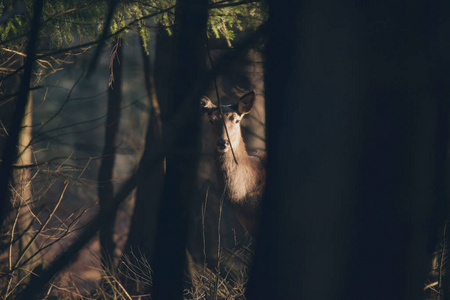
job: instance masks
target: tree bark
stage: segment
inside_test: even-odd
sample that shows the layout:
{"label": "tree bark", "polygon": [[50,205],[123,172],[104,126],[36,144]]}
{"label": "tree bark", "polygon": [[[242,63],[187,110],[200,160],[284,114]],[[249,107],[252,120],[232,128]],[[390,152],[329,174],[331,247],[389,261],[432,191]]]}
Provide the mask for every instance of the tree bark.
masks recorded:
{"label": "tree bark", "polygon": [[[32,177],[30,168],[21,168],[14,171],[14,183],[16,194],[16,208],[20,207],[20,213],[17,225],[17,233],[21,235],[18,247],[18,253],[22,253],[31,239],[31,235],[26,233],[26,231],[31,229],[29,227],[33,220],[34,217],[32,213],[33,209]],[[21,132],[18,144],[18,148],[20,155],[17,160],[17,165],[31,165],[33,160],[32,157],[32,147],[30,144],[32,137],[32,112],[33,104],[31,91],[27,105],[23,121],[23,128]],[[29,273],[40,264],[40,258],[35,258],[20,269],[18,275],[19,280],[25,277],[28,277]],[[32,255],[39,251],[39,246],[34,242],[23,258],[24,261]]]}
{"label": "tree bark", "polygon": [[[111,207],[114,196],[113,176],[113,172],[115,161],[117,137],[118,133],[121,109],[122,93],[121,87],[122,83],[122,42],[120,38],[115,42],[116,48],[113,52],[113,57],[112,74],[113,78],[108,89],[108,102],[106,122],[104,146],[102,154],[102,158],[98,176],[98,191],[100,210],[106,211]],[[111,267],[115,264],[113,262],[114,256],[115,244],[113,238],[116,213],[103,220],[100,229],[100,239],[102,262],[107,267]]]}
{"label": "tree bark", "polygon": [[[268,151],[267,190],[260,237],[256,252],[255,265],[249,285],[249,299],[422,299],[426,269],[437,227],[436,168],[440,160],[437,154],[444,145],[438,139],[437,100],[449,94],[438,92],[429,77],[439,61],[449,63],[443,54],[432,53],[421,32],[437,32],[439,21],[428,24],[424,11],[436,13],[437,6],[427,7],[426,1],[410,6],[406,3],[374,3],[358,6],[352,2],[304,1],[294,4],[290,1],[269,1],[270,20],[266,62],[266,116]],[[415,20],[414,26],[405,27],[409,20]],[[448,51],[449,42],[439,45]],[[289,29],[290,39],[282,35]]]}
{"label": "tree bark", "polygon": [[10,201],[11,194],[9,186],[13,173],[13,165],[16,161],[18,153],[18,143],[29,94],[32,75],[38,43],[40,26],[40,21],[42,13],[44,0],[38,0],[34,2],[33,13],[33,18],[31,22],[31,28],[26,51],[26,55],[22,80],[18,92],[17,100],[9,131],[9,135],[2,153],[2,161],[0,167],[0,226],[3,226],[5,219],[11,208]]}
{"label": "tree bark", "polygon": [[185,250],[189,207],[195,188],[199,147],[199,126],[200,122],[199,105],[199,99],[195,97],[195,87],[199,85],[198,81],[204,73],[205,67],[205,47],[207,12],[208,1],[204,0],[191,1],[185,0],[178,0],[176,6],[176,21],[175,28],[176,40],[174,52],[174,74],[169,101],[167,118],[163,119],[164,142],[166,157],[166,174],[163,195],[160,210],[154,263],[153,267],[154,283],[152,298],[157,299],[183,299],[183,279],[185,260]]}
{"label": "tree bark", "polygon": [[[149,107],[149,118],[145,142],[145,146],[140,163],[140,167],[142,176],[136,189],[135,204],[131,223],[127,241],[124,252],[130,262],[139,265],[139,260],[149,261],[151,266],[155,239],[159,204],[162,192],[162,187],[164,183],[164,163],[163,150],[162,129],[160,108],[156,94],[153,79],[153,74],[149,55],[146,52],[141,38],[141,51],[143,62],[144,77]],[[147,272],[150,270],[138,270],[143,272]],[[141,292],[147,293],[150,291],[142,291]]]}

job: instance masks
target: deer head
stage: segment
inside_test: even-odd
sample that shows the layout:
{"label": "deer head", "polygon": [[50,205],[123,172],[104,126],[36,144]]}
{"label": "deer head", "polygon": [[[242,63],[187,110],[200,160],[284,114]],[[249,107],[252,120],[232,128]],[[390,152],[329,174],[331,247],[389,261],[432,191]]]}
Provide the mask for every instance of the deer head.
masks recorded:
{"label": "deer head", "polygon": [[249,113],[253,107],[255,96],[255,92],[251,91],[240,98],[238,102],[234,105],[222,106],[223,115],[218,107],[212,103],[210,99],[206,97],[203,97],[200,104],[203,111],[208,114],[209,122],[212,126],[215,140],[215,146],[218,152],[224,153],[230,150],[230,143],[234,149],[237,149],[242,138],[241,137],[240,122],[244,115]]}

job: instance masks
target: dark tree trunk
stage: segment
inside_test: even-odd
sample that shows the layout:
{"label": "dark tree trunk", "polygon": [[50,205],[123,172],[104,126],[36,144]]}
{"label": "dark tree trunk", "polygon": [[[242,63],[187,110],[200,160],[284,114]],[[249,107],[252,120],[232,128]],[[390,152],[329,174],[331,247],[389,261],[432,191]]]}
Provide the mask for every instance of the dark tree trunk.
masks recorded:
{"label": "dark tree trunk", "polygon": [[[437,153],[437,163],[436,184],[437,190],[436,195],[440,204],[443,204],[437,220],[446,218],[446,222],[442,229],[443,233],[441,244],[441,254],[437,262],[438,272],[438,283],[437,290],[439,293],[437,300],[446,300],[450,299],[450,264],[448,263],[450,242],[449,220],[450,216],[449,207],[449,187],[448,183],[450,171],[450,161],[448,156],[450,144],[450,103],[448,99],[450,99],[450,87],[448,80],[447,72],[450,67],[448,59],[439,62],[432,68],[431,81],[434,87],[434,95],[439,102],[438,113],[438,135],[436,139]],[[445,54],[448,50],[448,43],[447,36],[440,35],[434,38],[430,38],[430,44],[436,55],[443,57],[449,57]],[[435,22],[439,31],[448,33],[450,28],[450,20],[447,18],[435,18],[440,20],[440,22]],[[449,10],[439,7],[440,14],[446,14]],[[427,289],[426,293],[432,292],[432,289]]]}
{"label": "dark tree trunk", "polygon": [[193,96],[195,87],[200,85],[198,81],[204,72],[205,58],[204,54],[206,33],[207,10],[208,0],[178,0],[176,7],[176,21],[175,28],[176,40],[174,52],[174,80],[171,87],[167,113],[163,121],[164,139],[166,158],[166,173],[164,190],[160,210],[154,264],[154,278],[153,299],[182,299],[183,278],[185,261],[185,250],[189,207],[195,188],[199,147],[199,126],[200,122],[199,105],[199,99]]}
{"label": "dark tree trunk", "polygon": [[[115,160],[117,137],[119,125],[121,109],[122,93],[121,89],[122,81],[122,42],[119,38],[115,43],[116,47],[113,51],[113,67],[112,74],[113,78],[108,89],[108,102],[106,122],[104,146],[102,154],[102,158],[98,176],[98,191],[100,210],[106,211],[111,208],[114,195],[114,187],[112,182]],[[113,265],[115,245],[113,238],[116,213],[102,220],[100,231],[100,240],[102,260],[106,268]]]}
{"label": "dark tree trunk", "polygon": [[[267,47],[266,99],[268,166],[267,191],[260,238],[256,252],[255,265],[249,285],[249,299],[422,299],[426,268],[437,227],[436,168],[441,159],[437,154],[444,145],[438,140],[437,99],[446,95],[435,91],[429,76],[437,61],[441,62],[443,53],[431,59],[427,40],[423,39],[424,32],[437,32],[437,23],[428,24],[426,11],[436,13],[436,7],[427,7],[425,0],[419,5],[374,2],[370,4],[357,6],[353,2],[305,1],[294,4],[290,1],[270,1],[270,35]],[[449,50],[447,40],[441,47]],[[410,20],[414,20],[414,26],[406,26]],[[282,35],[289,32],[290,38]]]}
{"label": "dark tree trunk", "polygon": [[168,34],[166,28],[159,24],[157,32],[157,39],[155,47],[154,72],[155,76],[154,77],[156,96],[160,105],[161,111],[161,118],[163,119],[168,113],[168,107],[170,90],[173,85],[173,70],[171,69],[173,66],[173,51],[167,51],[173,49],[174,49],[174,36]]}
{"label": "dark tree trunk", "polygon": [[[124,252],[130,262],[137,265],[144,260],[151,263],[153,252],[156,230],[158,209],[164,181],[164,161],[163,152],[162,129],[160,114],[160,109],[154,86],[152,69],[150,59],[145,50],[141,40],[141,51],[143,62],[144,75],[149,107],[149,118],[145,142],[145,146],[140,163],[141,176],[136,191],[135,205],[129,232],[126,246]],[[147,272],[149,271],[144,269],[139,271]],[[150,291],[142,291],[147,294]]]}
{"label": "dark tree trunk", "polygon": [[425,299],[449,300],[450,278],[448,263],[449,253],[448,247],[450,246],[450,239],[448,230],[450,229],[448,220],[444,226],[441,241],[441,246],[439,250],[440,253],[437,256],[438,263],[436,264],[438,277],[434,278],[438,283],[435,289],[438,293],[436,298],[427,298]]}

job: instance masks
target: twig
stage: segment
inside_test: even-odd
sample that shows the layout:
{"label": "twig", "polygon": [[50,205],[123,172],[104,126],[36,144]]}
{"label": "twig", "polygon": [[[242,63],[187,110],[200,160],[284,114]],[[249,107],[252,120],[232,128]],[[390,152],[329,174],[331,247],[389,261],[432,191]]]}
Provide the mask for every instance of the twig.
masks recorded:
{"label": "twig", "polygon": [[[210,7],[211,8],[222,8],[238,6],[242,5],[246,5],[248,4],[262,2],[261,0],[243,0],[243,1],[227,3],[225,3],[223,2],[229,2],[227,1],[223,1],[211,4]],[[224,3],[224,4],[220,4],[222,3]]]}
{"label": "twig", "polygon": [[19,264],[31,246],[42,232],[48,224],[50,220],[53,216],[58,208],[62,200],[66,190],[69,184],[69,183],[66,179],[63,190],[58,201],[43,225],[42,225],[38,231],[29,242],[22,253],[19,259],[17,260],[13,269],[15,269]]}
{"label": "twig", "polygon": [[447,233],[447,229],[448,221],[446,221],[444,227],[443,238],[443,243],[441,252],[441,256],[439,268],[439,276],[438,287],[439,293],[438,300],[439,300],[442,298],[441,294],[442,288],[442,284],[443,276],[445,271],[444,267],[446,256],[447,249],[447,245],[446,241],[447,241],[446,237]]}
{"label": "twig", "polygon": [[118,4],[118,0],[111,0],[110,2],[109,0],[108,11],[102,33],[99,39],[100,42],[99,42],[95,51],[87,72],[89,76],[94,70],[97,64],[100,53],[107,39],[110,32],[110,26]]}
{"label": "twig", "polygon": [[230,146],[233,157],[236,164],[237,165],[238,165],[238,161],[237,161],[228,131],[225,122],[225,120],[220,99],[216,78],[215,70],[210,52],[209,46],[207,41],[206,46],[208,55],[211,66],[214,86],[215,86],[216,96],[218,100],[218,105],[221,116],[222,117],[223,125],[224,126],[228,141],[230,141]]}
{"label": "twig", "polygon": [[202,205],[202,225],[203,243],[203,252],[204,258],[203,269],[204,274],[206,270],[206,256],[207,258],[206,251],[206,245],[205,228],[205,224],[206,210],[208,197],[210,186],[208,186],[206,193],[205,200],[203,204]]}
{"label": "twig", "polygon": [[218,294],[218,289],[220,273],[220,269],[221,249],[221,221],[223,205],[226,188],[224,188],[224,189],[221,196],[219,207],[218,229],[218,241],[217,256],[216,277],[214,288],[214,295],[212,299],[217,300]]}
{"label": "twig", "polygon": [[[13,225],[11,231],[11,236],[9,248],[8,259],[9,273],[11,273],[13,269],[12,262],[12,251],[14,238],[14,234],[18,219],[19,219],[20,212],[21,206],[19,205]],[[13,278],[13,276],[11,275],[8,280],[8,284],[7,284],[5,293],[3,294],[8,295],[9,293],[9,289],[10,289]]]}

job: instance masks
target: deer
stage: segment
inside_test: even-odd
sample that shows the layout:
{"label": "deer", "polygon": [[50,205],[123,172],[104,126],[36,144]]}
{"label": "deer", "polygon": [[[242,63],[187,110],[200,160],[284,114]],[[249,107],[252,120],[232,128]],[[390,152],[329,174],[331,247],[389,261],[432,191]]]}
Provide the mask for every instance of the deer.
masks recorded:
{"label": "deer", "polygon": [[255,91],[251,91],[242,96],[236,104],[218,107],[207,97],[203,97],[200,102],[201,109],[207,114],[213,131],[215,151],[215,158],[221,184],[224,188],[224,195],[230,202],[237,219],[244,229],[251,237],[255,237],[258,232],[259,226],[260,204],[264,192],[266,172],[265,167],[265,157],[261,155],[249,155],[246,148],[241,132],[241,121],[244,116],[250,112],[254,104],[255,98]]}

